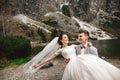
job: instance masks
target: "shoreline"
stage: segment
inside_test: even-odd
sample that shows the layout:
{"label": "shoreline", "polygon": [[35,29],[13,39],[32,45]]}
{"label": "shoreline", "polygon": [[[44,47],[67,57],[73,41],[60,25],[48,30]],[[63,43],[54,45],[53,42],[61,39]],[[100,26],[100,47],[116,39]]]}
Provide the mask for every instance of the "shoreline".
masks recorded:
{"label": "shoreline", "polygon": [[[61,80],[63,74],[66,64],[64,61],[65,60],[61,57],[57,57],[59,58],[56,58],[50,62],[54,63],[53,64],[53,66],[50,66],[50,67],[38,70],[34,75],[34,79],[30,79],[32,80],[36,79],[34,80]],[[25,79],[23,78],[25,77],[21,77],[18,79],[13,79],[13,77],[11,76],[13,76],[21,70],[20,67],[20,66],[16,67],[9,67],[2,70],[0,70],[0,80],[9,80],[7,79],[12,80],[27,80]],[[112,64],[120,69],[120,59],[106,59],[106,61],[110,62]],[[22,64],[21,66],[23,66]]]}

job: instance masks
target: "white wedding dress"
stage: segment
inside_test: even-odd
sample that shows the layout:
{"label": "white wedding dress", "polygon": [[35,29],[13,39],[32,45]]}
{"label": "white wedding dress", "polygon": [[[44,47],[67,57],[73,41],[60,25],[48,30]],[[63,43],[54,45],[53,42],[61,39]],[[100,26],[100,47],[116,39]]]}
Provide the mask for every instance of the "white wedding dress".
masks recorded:
{"label": "white wedding dress", "polygon": [[120,80],[120,70],[111,64],[94,55],[90,54],[85,54],[76,56],[75,45],[70,45],[72,46],[69,46],[65,48],[60,49],[54,54],[58,55],[60,54],[65,58],[70,58],[70,62],[67,64],[65,69],[64,72],[62,80]]}

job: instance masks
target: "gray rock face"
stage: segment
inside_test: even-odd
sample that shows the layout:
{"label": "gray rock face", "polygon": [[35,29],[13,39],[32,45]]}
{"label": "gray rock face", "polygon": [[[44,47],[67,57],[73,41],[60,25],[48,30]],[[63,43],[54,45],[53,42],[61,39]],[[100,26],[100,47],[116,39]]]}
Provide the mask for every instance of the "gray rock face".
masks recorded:
{"label": "gray rock face", "polygon": [[[1,26],[6,26],[4,21],[5,21],[4,17],[15,16],[19,14],[22,14],[29,17],[30,18],[37,21],[43,20],[45,14],[49,12],[53,12],[53,13],[57,11],[61,12],[69,17],[73,17],[73,16],[83,21],[85,21],[94,24],[98,26],[116,27],[119,28],[120,22],[120,0],[1,0],[0,3],[1,8],[0,13],[1,17],[4,16],[3,19],[0,20],[0,25],[1,25],[0,29],[0,33],[3,33],[3,27]],[[62,24],[61,22],[60,24]]]}
{"label": "gray rock face", "polygon": [[[45,20],[42,21],[46,22],[50,22],[50,20],[56,22],[55,28],[62,30],[62,31],[74,34],[77,34],[79,30],[80,25],[74,20],[71,18],[62,14],[59,12],[55,13],[47,13],[44,17]],[[49,24],[48,23],[48,25],[49,25]]]}
{"label": "gray rock face", "polygon": [[[40,16],[42,16],[48,12],[62,11],[62,7],[67,4],[70,7],[66,7],[68,12],[64,11],[65,12],[68,14],[75,15],[73,16],[78,17],[83,20],[88,21],[94,20],[97,16],[97,12],[98,14],[99,10],[102,10],[109,13],[110,14],[114,13],[116,11],[120,11],[120,0],[2,0],[0,1],[1,9],[2,14],[14,15],[19,14],[25,14],[30,16],[38,20],[42,17]],[[63,7],[65,8],[65,6]],[[69,8],[69,10],[67,9]]]}
{"label": "gray rock face", "polygon": [[29,16],[35,19],[39,20],[39,18],[48,12],[53,12],[58,11],[59,7],[58,5],[62,3],[64,1],[62,0],[56,2],[56,0],[2,0],[1,2],[0,0],[1,10],[1,14],[4,15],[2,14],[7,15],[11,15],[24,14]]}
{"label": "gray rock face", "polygon": [[114,11],[120,11],[120,1],[118,0],[69,0],[71,5],[69,6],[71,6],[74,13],[74,16],[76,16],[83,20],[87,21],[91,22],[90,21],[95,19],[97,16],[97,12],[98,14],[99,10],[102,10],[110,14],[114,13]]}

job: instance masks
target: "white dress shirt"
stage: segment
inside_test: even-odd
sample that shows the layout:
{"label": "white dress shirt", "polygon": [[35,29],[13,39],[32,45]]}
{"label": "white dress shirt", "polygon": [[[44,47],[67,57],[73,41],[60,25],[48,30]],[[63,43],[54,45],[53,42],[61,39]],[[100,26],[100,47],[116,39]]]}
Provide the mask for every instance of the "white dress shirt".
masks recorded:
{"label": "white dress shirt", "polygon": [[87,44],[83,45],[81,45],[81,55],[84,55],[85,49],[87,46]]}

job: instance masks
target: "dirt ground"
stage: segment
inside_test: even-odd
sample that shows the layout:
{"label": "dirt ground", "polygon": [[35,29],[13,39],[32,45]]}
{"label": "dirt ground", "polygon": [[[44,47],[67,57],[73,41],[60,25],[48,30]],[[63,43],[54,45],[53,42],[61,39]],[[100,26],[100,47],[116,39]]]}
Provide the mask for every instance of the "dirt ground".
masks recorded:
{"label": "dirt ground", "polygon": [[[18,77],[18,75],[15,76],[15,74],[19,73],[21,69],[21,66],[24,66],[22,65],[18,67],[9,67],[2,70],[0,70],[0,80],[61,80],[62,78],[63,73],[66,63],[65,63],[63,58],[59,57],[60,58],[57,58],[51,61],[53,64],[53,66],[39,70],[35,73],[32,77],[28,78],[27,79],[21,76],[22,77]],[[120,68],[120,59],[106,59],[106,60],[114,65],[119,68]]]}

